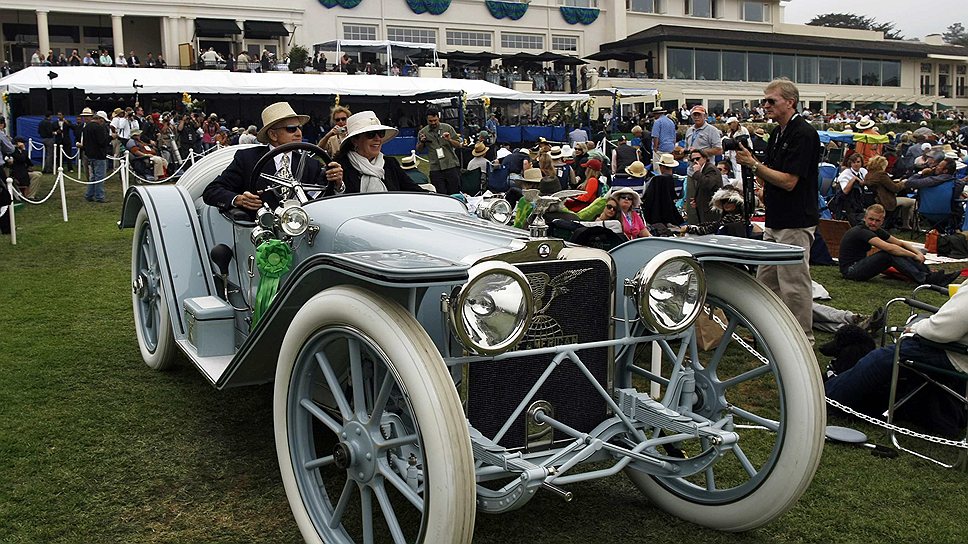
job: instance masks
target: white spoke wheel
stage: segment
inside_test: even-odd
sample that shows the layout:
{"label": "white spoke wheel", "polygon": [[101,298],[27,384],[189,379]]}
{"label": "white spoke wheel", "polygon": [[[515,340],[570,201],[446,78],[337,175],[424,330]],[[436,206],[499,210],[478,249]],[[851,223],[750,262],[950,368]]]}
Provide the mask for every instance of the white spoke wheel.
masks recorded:
{"label": "white spoke wheel", "polygon": [[[714,423],[732,415],[732,422],[725,427],[739,433],[739,441],[708,469],[690,477],[676,478],[652,476],[632,468],[626,471],[630,478],[649,498],[671,514],[701,525],[724,531],[745,531],[764,525],[791,508],[810,484],[820,460],[825,422],[825,408],[819,368],[811,347],[791,313],[775,295],[748,275],[728,265],[706,265],[709,305],[722,310],[726,317],[727,329],[719,349],[699,353],[695,376],[697,396],[692,411]],[[677,443],[690,458],[708,447],[708,443],[696,440]],[[746,349],[742,343],[749,345],[762,359]]]}
{"label": "white spoke wheel", "polygon": [[275,380],[273,408],[275,441],[282,477],[291,508],[304,540],[315,543],[381,542],[470,543],[473,531],[475,508],[475,481],[468,429],[454,383],[433,342],[412,316],[397,304],[354,287],[338,287],[317,294],[299,310],[288,329],[280,351]]}
{"label": "white spoke wheel", "polygon": [[136,219],[132,246],[131,267],[133,312],[136,332],[142,358],[149,367],[156,370],[164,370],[172,365],[175,353],[173,331],[168,309],[166,295],[161,278],[161,268],[159,262],[159,252],[152,235],[152,226],[143,208]]}

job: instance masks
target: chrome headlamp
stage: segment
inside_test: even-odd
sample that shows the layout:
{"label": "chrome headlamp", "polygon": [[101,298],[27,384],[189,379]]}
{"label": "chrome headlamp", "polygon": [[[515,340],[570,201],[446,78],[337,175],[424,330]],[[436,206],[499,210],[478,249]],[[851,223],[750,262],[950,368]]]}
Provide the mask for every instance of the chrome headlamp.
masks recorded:
{"label": "chrome headlamp", "polygon": [[530,284],[520,270],[504,262],[490,261],[470,267],[468,281],[450,300],[448,311],[452,329],[463,345],[478,354],[491,355],[502,353],[516,346],[530,326],[534,308],[534,304]]}
{"label": "chrome headlamp", "polygon": [[287,235],[293,237],[303,234],[308,228],[310,224],[310,219],[307,212],[301,207],[296,205],[283,208],[279,215],[279,225],[282,231]]}
{"label": "chrome headlamp", "polygon": [[508,201],[503,198],[492,198],[483,200],[477,209],[478,215],[482,218],[501,224],[509,224],[513,217],[513,211]]}
{"label": "chrome headlamp", "polygon": [[698,262],[688,252],[677,249],[663,251],[655,256],[642,268],[628,285],[637,303],[639,314],[649,328],[660,334],[676,334],[690,327],[699,315],[705,302],[706,288],[704,272]]}

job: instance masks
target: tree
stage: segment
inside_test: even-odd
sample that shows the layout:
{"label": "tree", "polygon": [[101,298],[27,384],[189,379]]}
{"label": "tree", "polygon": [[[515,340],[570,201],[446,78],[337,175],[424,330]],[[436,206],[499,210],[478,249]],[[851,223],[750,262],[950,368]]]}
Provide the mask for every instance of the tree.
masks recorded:
{"label": "tree", "polygon": [[851,13],[829,13],[816,16],[805,24],[813,26],[866,30],[883,32],[886,39],[899,40],[904,39],[900,32],[895,29],[895,23],[881,23],[870,17],[862,16]]}
{"label": "tree", "polygon": [[302,73],[309,62],[309,51],[304,47],[300,45],[294,45],[289,52],[289,69],[293,72]]}
{"label": "tree", "polygon": [[968,33],[961,23],[954,23],[948,27],[947,31],[943,33],[943,38],[946,43],[953,45],[959,45],[968,47]]}

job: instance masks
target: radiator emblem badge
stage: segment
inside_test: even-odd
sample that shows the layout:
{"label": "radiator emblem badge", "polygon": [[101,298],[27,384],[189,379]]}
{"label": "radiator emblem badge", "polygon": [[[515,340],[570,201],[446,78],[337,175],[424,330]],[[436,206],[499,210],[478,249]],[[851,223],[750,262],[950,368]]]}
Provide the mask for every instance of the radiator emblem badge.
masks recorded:
{"label": "radiator emblem badge", "polygon": [[538,248],[538,253],[539,257],[544,258],[542,259],[549,257],[551,253],[551,247],[547,244],[541,244]]}
{"label": "radiator emblem badge", "polygon": [[[534,304],[536,308],[532,322],[521,344],[521,349],[532,349],[564,345],[578,342],[578,335],[565,335],[559,323],[547,313],[554,299],[569,292],[568,284],[592,268],[565,271],[552,279],[548,274],[541,272],[526,275],[531,287]],[[544,298],[547,293],[549,296],[546,303]]]}

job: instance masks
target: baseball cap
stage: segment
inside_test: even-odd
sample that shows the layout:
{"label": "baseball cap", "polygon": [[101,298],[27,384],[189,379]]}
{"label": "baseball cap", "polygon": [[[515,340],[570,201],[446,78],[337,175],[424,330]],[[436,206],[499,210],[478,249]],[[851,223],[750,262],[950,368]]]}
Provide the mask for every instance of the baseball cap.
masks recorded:
{"label": "baseball cap", "polygon": [[690,114],[695,113],[699,113],[706,114],[707,112],[706,108],[702,105],[696,105],[691,108],[690,113]]}

